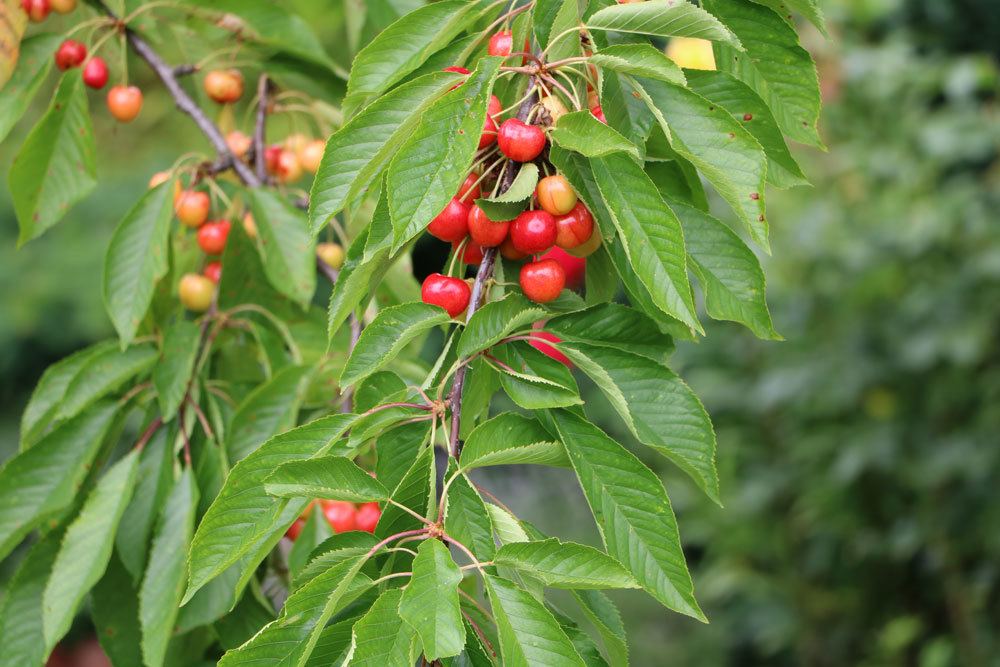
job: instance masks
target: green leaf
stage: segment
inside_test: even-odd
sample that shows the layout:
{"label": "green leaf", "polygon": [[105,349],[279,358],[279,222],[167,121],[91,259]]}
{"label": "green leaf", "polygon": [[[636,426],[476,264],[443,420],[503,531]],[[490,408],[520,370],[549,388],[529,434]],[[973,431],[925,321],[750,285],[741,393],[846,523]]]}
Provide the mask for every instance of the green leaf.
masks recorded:
{"label": "green leaf", "polygon": [[[371,533],[356,531],[351,531],[344,533],[334,534],[323,541],[312,550],[306,564],[293,580],[292,585],[292,590],[297,590],[317,576],[328,570],[335,565],[349,559],[367,554],[377,543],[376,539]],[[309,517],[317,516],[321,523],[326,523],[322,512],[314,510]]]}
{"label": "green leaf", "polygon": [[150,667],[158,667],[164,663],[168,642],[173,632],[178,613],[178,606],[184,591],[186,576],[186,558],[192,535],[198,503],[198,490],[191,468],[187,467],[183,471],[166,500],[161,512],[149,556],[149,561],[139,592],[139,615],[142,632],[142,652],[145,664]]}
{"label": "green leaf", "polygon": [[456,348],[457,357],[465,358],[494,345],[507,336],[530,327],[535,322],[545,316],[547,312],[544,307],[529,301],[519,293],[511,293],[499,300],[489,302],[473,314],[461,335]]}
{"label": "green leaf", "polygon": [[330,137],[311,189],[309,214],[310,228],[313,235],[318,234],[331,216],[335,215],[362,193],[372,182],[415,128],[427,107],[460,78],[459,74],[448,72],[434,72],[392,90],[373,102]]}
{"label": "green leaf", "polygon": [[353,423],[356,415],[338,414],[324,417],[272,438],[236,464],[230,472],[223,487],[203,517],[193,537],[189,557],[189,580],[185,603],[199,589],[252,551],[259,541],[276,529],[283,531],[287,527],[276,524],[289,501],[268,496],[263,487],[263,480],[284,462],[324,455]]}
{"label": "green leaf", "polygon": [[696,313],[687,273],[683,234],[679,221],[666,204],[653,183],[638,164],[627,156],[616,154],[592,160],[593,172],[602,196],[621,239],[622,245],[637,276],[649,291],[652,299],[663,312],[680,320],[696,331],[702,332]]}
{"label": "green leaf", "polygon": [[400,425],[393,427],[378,436],[374,446],[377,456],[375,471],[378,479],[387,488],[395,488],[417,456],[423,444],[429,440],[431,424],[427,421]]}
{"label": "green leaf", "polygon": [[777,340],[783,339],[774,329],[765,299],[765,276],[757,258],[746,244],[722,222],[706,213],[682,203],[671,201],[670,205],[681,220],[691,267],[704,289],[706,310],[712,318],[739,322],[747,326],[759,338]]}
{"label": "green leaf", "polygon": [[578,342],[624,350],[647,357],[658,362],[665,361],[674,348],[673,340],[659,329],[654,321],[638,310],[616,303],[594,305],[584,310],[557,316],[547,321],[542,329],[568,342]]}
{"label": "green leaf", "polygon": [[[462,85],[446,94],[429,107],[411,137],[402,145],[390,164],[387,177],[388,200],[394,229],[393,249],[397,250],[425,229],[428,223],[444,208],[467,176],[483,130],[488,102],[501,60],[495,57],[485,57]],[[447,1],[429,7],[455,4]]]}
{"label": "green leaf", "polygon": [[60,425],[31,448],[9,459],[0,470],[0,558],[6,557],[25,535],[43,520],[67,507],[75,497],[105,436],[118,409],[114,402],[96,404],[88,411]]}
{"label": "green leaf", "polygon": [[40,539],[25,555],[11,579],[5,583],[5,593],[0,606],[0,635],[3,639],[3,659],[5,665],[41,665],[46,656],[43,628],[42,601],[46,584],[56,558],[63,535],[63,530],[53,530]]}
{"label": "green leaf", "polygon": [[732,74],[752,87],[768,104],[784,134],[796,141],[816,147],[823,147],[817,128],[821,102],[816,67],[809,53],[801,47],[795,29],[770,8],[741,0],[706,0],[705,6],[729,26],[740,38],[746,47],[746,52],[737,52],[721,43],[714,46],[718,70]]}
{"label": "green leaf", "polygon": [[760,145],[744,126],[724,109],[683,87],[659,81],[643,79],[639,82],[648,96],[648,100],[662,119],[662,126],[673,149],[683,158],[690,161],[711,183],[737,214],[756,242],[768,250],[768,228],[765,215],[764,194],[767,158]]}
{"label": "green leaf", "polygon": [[107,341],[84,348],[48,367],[40,378],[22,415],[20,430],[21,436],[21,450],[25,450],[38,440],[55,417],[68,387],[91,359],[106,351],[118,349],[115,341]]}
{"label": "green leaf", "polygon": [[[132,578],[116,553],[112,553],[106,571],[91,592],[91,614],[100,644],[112,665],[141,665],[141,633],[138,619],[139,615],[138,598]],[[121,525],[127,520],[124,514]]]}
{"label": "green leaf", "polygon": [[564,449],[537,420],[515,413],[506,412],[498,415],[476,427],[465,442],[460,458],[460,463],[463,470],[495,465],[528,464],[568,467],[569,463]]}
{"label": "green leaf", "polygon": [[366,502],[386,499],[389,493],[382,484],[349,459],[341,456],[323,456],[305,460],[293,461],[283,464],[265,480],[265,490],[272,495],[282,497],[297,497],[318,498],[356,502]]}
{"label": "green leaf", "polygon": [[608,553],[624,565],[651,595],[667,607],[700,620],[705,620],[693,595],[693,586],[687,568],[674,515],[668,498],[660,480],[630,452],[584,419],[567,411],[553,412],[555,424],[579,478],[582,488],[595,517]]}
{"label": "green leaf", "polygon": [[740,39],[713,15],[690,2],[673,0],[666,2],[645,2],[614,5],[600,10],[592,15],[587,22],[588,28],[665,37],[675,36],[700,38],[729,44],[733,47],[740,48]]}
{"label": "green leaf", "polygon": [[487,503],[487,508],[498,539],[501,544],[504,544],[529,541],[529,537],[517,519],[505,509],[491,503]]}
{"label": "green leaf", "polygon": [[259,386],[242,401],[232,419],[232,428],[226,442],[226,450],[229,463],[235,464],[257,449],[264,442],[273,436],[294,426],[300,405],[312,374],[312,368],[300,366],[289,366],[278,372],[267,382]]}
{"label": "green leaf", "polygon": [[769,7],[784,18],[790,25],[794,25],[792,18],[789,14],[789,8],[797,11],[810,21],[824,36],[828,36],[825,22],[825,18],[821,10],[818,6],[817,0],[752,0],[755,2]]}
{"label": "green leaf", "polygon": [[51,70],[54,52],[63,39],[61,35],[46,33],[34,35],[23,40],[20,45],[20,52],[12,77],[4,84],[0,82],[0,89],[4,92],[0,98],[0,141],[4,140],[10,131],[24,114]]}
{"label": "green leaf", "polygon": [[[547,59],[551,62],[572,57],[578,57],[582,55],[581,40],[573,29],[580,25],[581,21],[580,13],[582,4],[576,0],[562,0],[558,10],[553,18],[546,43]],[[521,50],[520,44],[514,50]]]}
{"label": "green leaf", "polygon": [[352,657],[350,653],[352,646],[352,628],[360,619],[355,616],[331,624],[325,627],[320,634],[315,646],[304,667],[344,667]]}
{"label": "green leaf", "polygon": [[591,547],[570,542],[561,542],[557,539],[551,538],[543,541],[521,542],[504,545],[498,550],[493,560],[496,565],[511,567],[539,580],[548,587],[572,589],[638,588],[639,584],[615,559]]}
{"label": "green leaf", "polygon": [[624,350],[570,343],[560,348],[580,369],[592,378],[635,436],[642,442],[670,458],[698,484],[714,502],[720,503],[718,474],[715,465],[716,440],[710,419],[698,398],[680,378],[662,364]]}
{"label": "green leaf", "polygon": [[418,302],[405,304],[384,309],[377,316],[363,331],[340,377],[340,385],[347,386],[355,384],[369,375],[379,370],[394,359],[409,343],[423,333],[435,327],[449,322],[451,318],[442,307]]}
{"label": "green leaf", "polygon": [[200,328],[190,320],[179,319],[164,330],[162,357],[153,370],[152,379],[157,392],[157,399],[163,420],[168,421],[174,417],[181,404],[190,381],[198,351],[198,343],[200,336]]}
{"label": "green leaf", "polygon": [[594,590],[581,590],[573,593],[585,617],[594,625],[602,639],[611,667],[628,667],[629,663],[628,655],[627,634],[619,612],[612,601],[602,592]]}
{"label": "green leaf", "polygon": [[114,535],[121,517],[133,491],[139,455],[138,451],[132,450],[103,475],[85,501],[79,514],[68,527],[43,595],[42,613],[46,652],[50,651],[69,629],[78,606],[86,594],[102,576],[112,552]]}
{"label": "green leaf", "polygon": [[14,159],[9,175],[9,186],[20,229],[18,247],[39,236],[58,222],[72,206],[89,194],[96,185],[95,142],[81,76],[74,71],[64,75],[49,108],[32,130]]}
{"label": "green leaf", "polygon": [[352,640],[353,650],[350,660],[351,667],[379,667],[410,666],[415,664],[418,658],[416,633],[409,624],[403,622],[398,611],[402,594],[401,589],[388,589],[372,605],[368,612],[354,624]]}
{"label": "green leaf", "polygon": [[648,44],[616,44],[607,47],[589,57],[591,63],[605,69],[621,73],[666,81],[684,85],[686,81],[684,72],[669,58],[661,51]]}
{"label": "green leaf", "polygon": [[[432,496],[434,469],[434,455],[432,446],[425,446],[394,490],[391,497],[394,502],[404,506],[422,516],[427,516]],[[422,527],[424,524],[394,504],[383,506],[383,510],[375,531],[375,536],[381,539],[397,533]]]}
{"label": "green leaf", "polygon": [[700,70],[690,70],[687,85],[696,93],[725,109],[751,133],[765,151],[768,159],[767,181],[778,187],[785,188],[809,184],[799,166],[791,155],[771,110],[755,91],[743,82],[724,72]]}
{"label": "green leaf", "polygon": [[483,210],[491,221],[500,222],[512,220],[527,207],[528,202],[534,193],[538,180],[539,174],[537,166],[532,163],[525,163],[520,165],[518,172],[510,186],[504,193],[492,198],[478,198],[475,203]]}
{"label": "green leaf", "polygon": [[509,368],[496,367],[500,372],[500,382],[504,390],[515,403],[526,409],[538,409],[569,406],[581,404],[578,387],[570,371],[561,363],[522,342],[513,342],[495,349],[493,354]]}
{"label": "green leaf", "polygon": [[428,661],[459,654],[464,646],[466,637],[460,609],[458,587],[462,580],[462,572],[453,560],[448,548],[438,539],[425,539],[420,545],[412,567],[413,574],[404,590],[399,603],[399,616],[416,631],[422,644],[424,656]]}
{"label": "green leaf", "polygon": [[103,296],[106,308],[124,347],[132,342],[152,302],[157,282],[165,276],[169,269],[169,245],[170,223],[173,212],[174,180],[170,180],[146,192],[136,205],[128,212],[116,228],[109,244],[104,263]]}
{"label": "green leaf", "polygon": [[[448,489],[448,494],[445,511],[445,529],[449,535],[469,548],[480,562],[491,560],[495,551],[492,522],[485,503],[468,478],[463,474],[459,474]],[[453,464],[449,469],[449,474],[454,472]]]}
{"label": "green leaf", "polygon": [[55,416],[56,420],[65,420],[77,415],[102,397],[114,391],[130,380],[146,371],[156,362],[158,354],[154,344],[141,344],[122,350],[112,348],[106,349],[90,358],[84,367],[73,379],[68,386]]}
{"label": "green leaf", "polygon": [[640,151],[633,143],[606,124],[601,122],[589,110],[564,114],[557,122],[551,133],[551,140],[564,149],[574,151],[588,157],[598,157],[612,153],[621,152],[631,155],[636,159],[640,159]]}
{"label": "green leaf", "polygon": [[270,283],[281,293],[303,306],[307,307],[312,298],[316,285],[315,244],[305,214],[290,204],[285,197],[273,190],[264,188],[248,189],[249,201],[260,235],[264,271]]}
{"label": "green leaf", "polygon": [[640,148],[648,138],[655,124],[655,118],[641,98],[641,94],[637,89],[633,79],[628,75],[605,69],[601,78],[600,100],[602,108],[610,126],[614,128]]}
{"label": "green leaf", "polygon": [[[347,252],[345,264],[340,271],[331,293],[328,311],[328,336],[331,340],[355,309],[367,302],[372,290],[372,286],[379,283],[392,263],[389,247],[382,247],[372,253],[372,257],[366,257],[365,245],[369,237],[367,229],[353,241]],[[372,227],[379,219],[389,220],[388,205],[384,189],[373,217]]]}
{"label": "green leaf", "polygon": [[169,428],[159,428],[145,447],[140,456],[136,485],[132,500],[126,508],[115,537],[117,551],[124,567],[132,576],[133,582],[140,583],[144,571],[151,534],[159,511],[173,485],[173,442],[177,432]]}
{"label": "green leaf", "polygon": [[[298,579],[303,569],[309,561],[311,555],[317,547],[333,535],[332,529],[324,514],[317,505],[313,504],[308,516],[288,555],[288,569],[294,581]],[[221,581],[221,577],[208,585]],[[207,587],[198,593],[206,592]]]}
{"label": "green leaf", "polygon": [[548,667],[560,667],[564,666],[585,667],[585,664],[551,612],[540,602],[510,581],[499,577],[486,575],[485,580],[498,631],[500,648],[504,667],[529,667],[535,665],[544,665]]}

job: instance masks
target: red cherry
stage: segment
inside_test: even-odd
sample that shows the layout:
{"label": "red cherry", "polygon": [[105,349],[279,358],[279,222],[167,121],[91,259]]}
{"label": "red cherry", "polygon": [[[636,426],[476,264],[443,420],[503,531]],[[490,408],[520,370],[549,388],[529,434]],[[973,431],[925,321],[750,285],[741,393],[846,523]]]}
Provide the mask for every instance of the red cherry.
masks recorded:
{"label": "red cherry", "polygon": [[521,287],[528,299],[540,303],[547,303],[558,298],[566,282],[565,272],[561,264],[553,259],[543,259],[538,261],[527,263],[521,269],[519,279]]}
{"label": "red cherry", "polygon": [[554,216],[543,210],[525,210],[511,223],[510,234],[514,248],[520,252],[529,255],[543,252],[555,244],[557,236],[557,225]]}
{"label": "red cherry", "polygon": [[510,225],[510,221],[495,222],[489,219],[484,211],[479,206],[473,205],[470,210],[468,217],[468,231],[473,243],[483,247],[494,247],[499,245],[506,239]]}
{"label": "red cherry", "polygon": [[105,86],[109,78],[109,74],[107,65],[103,58],[96,56],[90,59],[85,65],[83,69],[82,76],[84,83],[89,87],[95,89],[100,89]]}
{"label": "red cherry", "polygon": [[288,529],[285,534],[293,542],[298,538],[305,525],[306,521],[301,518],[297,518]]}
{"label": "red cherry", "polygon": [[509,158],[518,162],[529,162],[540,155],[545,146],[546,140],[544,132],[540,127],[527,124],[515,117],[504,121],[499,130],[497,139],[501,152]]}
{"label": "red cherry", "polygon": [[28,15],[31,21],[37,23],[42,22],[49,14],[51,10],[50,0],[22,0],[21,4],[22,8]]}
{"label": "red cherry", "polygon": [[63,71],[76,67],[82,64],[86,58],[87,52],[86,46],[81,42],[71,39],[67,39],[60,44],[55,54],[55,61],[58,68]]}
{"label": "red cherry", "polygon": [[[532,340],[528,344],[553,359],[562,363],[567,366],[572,366],[571,361],[561,352],[557,348],[545,343]],[[557,343],[562,342],[562,339],[548,332],[542,331],[535,331],[530,334],[531,339],[536,339]]]}
{"label": "red cherry", "polygon": [[203,271],[203,275],[207,277],[215,283],[218,284],[221,278],[221,272],[222,270],[221,263],[217,261],[213,261],[206,265]]}
{"label": "red cherry", "polygon": [[508,235],[500,245],[500,254],[506,259],[513,261],[519,261],[528,256],[528,255],[517,250],[514,246],[511,237]]}
{"label": "red cherry", "polygon": [[355,507],[352,503],[345,501],[323,501],[323,508],[324,515],[334,532],[339,533],[348,532],[357,529],[356,520],[356,512]]}
{"label": "red cherry", "polygon": [[[462,263],[469,265],[477,265],[481,263],[484,257],[484,249],[470,239],[466,244],[461,257]],[[452,243],[453,251],[457,251],[462,242],[456,241]]]}
{"label": "red cherry", "polygon": [[566,285],[571,289],[576,289],[584,284],[586,260],[582,258],[571,255],[564,250],[558,247],[554,247],[539,258],[543,260],[553,260],[560,264],[564,271],[566,279]]}
{"label": "red cherry", "polygon": [[508,30],[502,30],[496,33],[490,38],[488,46],[488,54],[492,56],[500,56],[505,57],[510,55],[512,51],[513,34]]}
{"label": "red cherry", "polygon": [[594,221],[592,215],[582,202],[578,202],[569,213],[556,218],[558,231],[555,244],[561,248],[568,249],[578,247],[591,239],[594,231]]}
{"label": "red cherry", "polygon": [[478,182],[480,175],[474,172],[469,174],[457,193],[456,197],[462,201],[469,204],[481,196],[481,190]]}
{"label": "red cherry", "polygon": [[130,122],[136,118],[141,110],[143,102],[143,96],[141,90],[134,86],[125,86],[119,85],[111,88],[107,95],[107,105],[111,114],[118,120],[122,122]]}
{"label": "red cherry", "polygon": [[493,144],[497,139],[499,130],[496,119],[503,109],[501,102],[495,95],[492,95],[488,104],[486,118],[484,122],[484,128],[477,148],[481,150]]}
{"label": "red cherry", "polygon": [[430,234],[445,242],[452,242],[464,238],[468,232],[468,217],[470,204],[453,197],[443,210],[429,223],[427,230]]}
{"label": "red cherry", "polygon": [[197,236],[198,244],[206,254],[213,255],[218,255],[222,253],[225,247],[230,228],[230,222],[226,220],[206,223],[199,228]]}
{"label": "red cherry", "polygon": [[[457,73],[466,75],[472,73],[467,68],[459,66],[451,66],[443,69],[443,71]],[[465,82],[462,80],[457,83],[450,88],[449,87],[449,92],[461,86]]]}
{"label": "red cherry", "polygon": [[421,298],[424,303],[440,306],[446,310],[451,317],[455,317],[467,308],[472,294],[469,285],[463,280],[438,273],[432,273],[423,281],[421,292]]}
{"label": "red cherry", "polygon": [[277,173],[281,156],[284,151],[283,145],[275,144],[265,147],[265,163],[266,169],[269,173],[273,174]]}
{"label": "red cherry", "polygon": [[591,112],[601,123],[607,124],[606,118],[600,105],[596,105],[591,108]]}
{"label": "red cherry", "polygon": [[373,533],[379,520],[381,515],[381,511],[377,502],[363,503],[358,509],[356,516],[356,521],[358,530]]}

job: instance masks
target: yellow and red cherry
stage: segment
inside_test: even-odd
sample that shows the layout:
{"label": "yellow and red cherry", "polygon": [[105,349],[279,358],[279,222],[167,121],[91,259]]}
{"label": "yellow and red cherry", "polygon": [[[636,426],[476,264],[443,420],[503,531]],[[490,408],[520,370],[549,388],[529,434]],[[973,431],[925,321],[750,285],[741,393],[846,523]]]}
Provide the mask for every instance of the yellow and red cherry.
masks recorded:
{"label": "yellow and red cherry", "polygon": [[488,54],[491,56],[497,56],[506,57],[510,55],[512,51],[513,36],[511,31],[507,30],[502,30],[491,36],[488,45]]}
{"label": "yellow and red cherry", "polygon": [[325,150],[326,145],[324,141],[318,139],[309,141],[299,149],[298,154],[299,162],[305,170],[311,173],[316,173],[320,167]]}
{"label": "yellow and red cherry", "polygon": [[204,78],[203,87],[209,98],[218,103],[223,104],[236,102],[242,97],[244,89],[244,81],[242,73],[238,69],[210,70]]}
{"label": "yellow and red cherry", "polygon": [[519,252],[529,255],[543,252],[554,245],[557,237],[557,225],[554,216],[543,210],[526,210],[516,217],[510,227],[510,235],[514,248]]}
{"label": "yellow and red cherry", "polygon": [[377,502],[362,503],[357,509],[356,518],[357,529],[366,532],[373,533],[381,516],[381,510]]}
{"label": "yellow and red cherry", "polygon": [[563,102],[554,94],[543,97],[541,101],[541,104],[548,112],[552,122],[554,124],[563,116],[568,113],[568,110]]}
{"label": "yellow and red cherry", "polygon": [[512,118],[504,121],[498,130],[497,141],[501,151],[506,157],[518,162],[527,162],[533,160],[540,155],[546,144],[545,132],[539,126],[529,125],[516,118]]}
{"label": "yellow and red cherry", "polygon": [[199,228],[197,236],[198,244],[205,253],[211,255],[220,255],[224,251],[230,228],[230,223],[227,219],[206,223]]}
{"label": "yellow and red cherry", "polygon": [[438,306],[445,309],[451,317],[455,317],[467,308],[472,294],[468,284],[462,279],[446,276],[439,273],[432,273],[424,280],[421,290],[421,298],[424,303]]}
{"label": "yellow and red cherry", "polygon": [[93,89],[98,90],[105,86],[109,77],[109,71],[105,60],[99,56],[93,56],[84,66],[82,76],[85,85]]}
{"label": "yellow and red cherry", "polygon": [[188,273],[181,278],[178,291],[180,301],[186,309],[196,312],[204,312],[210,307],[215,293],[215,283],[205,276],[194,273]]}
{"label": "yellow and red cherry", "polygon": [[217,261],[214,261],[207,264],[203,270],[203,275],[208,278],[214,283],[218,284],[220,282],[222,269],[221,262]]}
{"label": "yellow and red cherry", "polygon": [[357,529],[356,518],[356,509],[352,503],[345,501],[323,501],[323,512],[326,519],[335,533],[340,533],[352,531]]}
{"label": "yellow and red cherry", "polygon": [[107,96],[107,105],[110,112],[120,122],[128,123],[135,119],[140,113],[143,102],[143,95],[139,87],[118,85],[110,89]]}
{"label": "yellow and red cherry", "polygon": [[566,253],[578,258],[586,258],[595,252],[602,244],[602,239],[599,228],[595,225],[591,237],[586,241],[578,246],[572,248],[566,249]]}
{"label": "yellow and red cherry", "polygon": [[345,258],[345,253],[343,247],[336,243],[319,243],[316,248],[317,256],[327,265],[334,269],[339,269],[343,266]]}
{"label": "yellow and red cherry", "polygon": [[191,228],[198,228],[206,222],[210,211],[211,201],[208,193],[192,190],[184,190],[175,199],[175,213],[179,221],[184,225]]}
{"label": "yellow and red cherry", "polygon": [[559,247],[567,250],[581,246],[592,238],[595,227],[592,215],[582,202],[577,202],[568,213],[556,217],[557,229],[557,236],[555,244]]}
{"label": "yellow and red cherry", "polygon": [[77,0],[50,0],[50,5],[52,10],[60,14],[67,14],[73,11],[77,5]]}
{"label": "yellow and red cherry", "polygon": [[586,260],[582,258],[573,256],[569,254],[564,250],[558,247],[554,247],[540,257],[541,260],[552,260],[556,262],[563,268],[566,286],[571,289],[576,289],[582,286],[585,278]]}
{"label": "yellow and red cherry", "polygon": [[522,266],[519,276],[519,283],[525,295],[529,300],[539,303],[545,303],[550,302],[558,298],[566,283],[566,276],[562,265],[553,259],[543,259],[534,262],[530,262]]}
{"label": "yellow and red cherry", "polygon": [[248,153],[252,145],[252,138],[241,131],[235,130],[228,133],[225,138],[227,146],[231,153],[238,159],[243,159]]}
{"label": "yellow and red cherry", "polygon": [[539,204],[544,210],[555,216],[561,216],[570,213],[577,204],[577,195],[565,177],[560,174],[543,177],[537,184],[535,193]]}
{"label": "yellow and red cherry", "polygon": [[471,205],[456,198],[452,198],[442,211],[429,223],[427,230],[430,234],[443,241],[448,242],[460,241],[468,234],[468,217]]}
{"label": "yellow and red cherry", "polygon": [[83,43],[72,39],[67,39],[62,42],[58,48],[54,56],[56,65],[59,70],[63,71],[80,66],[86,60],[87,48]]}
{"label": "yellow and red cherry", "polygon": [[497,247],[507,238],[511,222],[507,221],[495,222],[489,219],[484,211],[478,205],[472,205],[468,215],[468,232],[472,242],[483,247]]}

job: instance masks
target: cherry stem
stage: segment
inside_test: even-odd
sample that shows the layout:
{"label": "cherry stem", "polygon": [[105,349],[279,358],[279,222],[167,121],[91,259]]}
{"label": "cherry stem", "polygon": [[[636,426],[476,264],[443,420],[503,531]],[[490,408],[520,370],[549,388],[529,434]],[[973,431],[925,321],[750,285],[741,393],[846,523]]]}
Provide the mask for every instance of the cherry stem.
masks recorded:
{"label": "cherry stem", "polygon": [[158,430],[163,424],[162,417],[156,417],[147,427],[136,442],[134,446],[134,450],[141,452]]}
{"label": "cherry stem", "polygon": [[470,624],[483,644],[490,652],[493,657],[496,657],[496,651],[485,635],[483,631],[465,610],[462,610],[461,612],[466,621]]}
{"label": "cherry stem", "polygon": [[366,560],[378,552],[378,550],[392,542],[399,539],[413,536],[424,535],[428,532],[426,528],[421,528],[401,532],[394,534],[384,539],[372,547],[365,557]]}
{"label": "cherry stem", "polygon": [[205,434],[210,440],[215,441],[215,436],[206,416],[200,406],[195,402],[189,394],[185,398],[186,401],[194,410],[198,420]]}

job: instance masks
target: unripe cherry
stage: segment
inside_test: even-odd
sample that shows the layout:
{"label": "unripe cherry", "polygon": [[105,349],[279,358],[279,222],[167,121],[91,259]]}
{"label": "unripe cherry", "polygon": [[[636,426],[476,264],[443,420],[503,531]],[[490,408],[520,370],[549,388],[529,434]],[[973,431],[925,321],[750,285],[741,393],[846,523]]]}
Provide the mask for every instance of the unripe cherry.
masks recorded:
{"label": "unripe cherry", "polygon": [[484,211],[478,205],[472,205],[468,215],[468,231],[473,243],[483,247],[494,247],[500,245],[507,237],[511,222],[507,221],[495,222],[489,219]]}
{"label": "unripe cherry", "polygon": [[312,173],[316,173],[320,167],[325,150],[326,145],[323,140],[313,140],[308,142],[299,150],[298,155],[299,161],[306,171]]}
{"label": "unripe cherry", "polygon": [[206,265],[203,270],[203,275],[208,278],[214,283],[218,284],[220,282],[222,269],[221,262],[217,261],[213,261]]}
{"label": "unripe cherry", "polygon": [[[484,249],[470,239],[465,244],[464,249],[460,255],[460,259],[464,264],[471,265],[477,265],[481,263],[484,257]],[[462,245],[462,241],[456,241],[452,243],[453,251],[457,252],[459,247]]]}
{"label": "unripe cherry", "polygon": [[590,212],[582,202],[577,202],[569,212],[556,218],[557,228],[557,236],[555,244],[561,248],[568,250],[582,245],[591,239],[595,229],[593,217]]}
{"label": "unripe cherry", "polygon": [[577,289],[583,285],[585,279],[586,263],[585,259],[573,256],[569,254],[564,250],[558,247],[554,247],[540,257],[541,260],[552,260],[557,262],[563,269],[565,276],[565,283],[568,288],[573,289]]}
{"label": "unripe cherry", "polygon": [[85,85],[93,89],[98,90],[105,86],[109,77],[109,73],[107,65],[103,58],[99,56],[93,56],[84,66],[82,76]]}
{"label": "unripe cherry", "polygon": [[356,519],[357,529],[366,532],[373,533],[381,516],[381,511],[378,502],[369,502],[359,506],[356,513]]}
{"label": "unripe cherry", "polygon": [[32,22],[39,23],[45,20],[51,11],[51,5],[50,0],[22,0],[21,5],[23,10],[27,13],[29,18]]}
{"label": "unripe cherry", "polygon": [[175,200],[175,212],[178,219],[183,225],[192,228],[198,228],[207,221],[211,204],[210,196],[205,192],[190,190],[183,190]]}
{"label": "unripe cherry", "polygon": [[299,153],[309,142],[311,139],[302,133],[294,133],[287,136],[282,143],[285,149],[294,152],[297,157]]}
{"label": "unripe cherry", "polygon": [[512,51],[513,36],[511,31],[507,30],[502,30],[491,36],[488,45],[488,54],[491,56],[498,56],[505,57],[510,55]]}
{"label": "unripe cherry", "polygon": [[228,133],[225,138],[227,146],[231,153],[238,159],[243,159],[248,153],[252,145],[252,138],[241,131],[235,130]]}
{"label": "unripe cherry", "polygon": [[539,303],[547,303],[558,298],[566,282],[566,277],[563,267],[556,261],[552,259],[545,259],[525,264],[521,269],[519,276],[519,283],[525,295],[529,300]]}
{"label": "unripe cherry", "polygon": [[478,146],[478,149],[482,150],[497,141],[499,131],[496,118],[503,109],[502,104],[495,95],[491,95],[487,108],[487,112],[483,130]]}
{"label": "unripe cherry", "polygon": [[254,240],[258,237],[258,232],[256,224],[252,214],[250,212],[246,212],[243,218],[243,226],[248,238]]}
{"label": "unripe cherry", "polygon": [[203,82],[204,89],[208,96],[214,101],[221,104],[237,102],[242,96],[244,88],[244,80],[241,72],[236,69],[227,69],[223,70],[212,70],[207,73]]}
{"label": "unripe cherry", "polygon": [[577,203],[577,195],[565,177],[560,174],[556,174],[540,179],[537,185],[535,193],[539,204],[544,210],[555,216],[562,216],[573,210]]}
{"label": "unripe cherry", "polygon": [[82,64],[86,58],[87,52],[87,48],[83,43],[71,39],[67,39],[62,42],[55,53],[54,57],[57,68],[63,71],[76,67]]}
{"label": "unripe cherry", "polygon": [[456,198],[452,198],[442,211],[430,222],[427,228],[428,233],[445,242],[452,242],[460,240],[468,234],[468,216],[471,205]]}
{"label": "unripe cherry", "polygon": [[203,224],[198,231],[197,238],[198,244],[205,253],[211,255],[220,255],[224,250],[230,229],[230,223],[227,219],[211,222]]}
{"label": "unripe cherry", "polygon": [[323,511],[326,519],[335,533],[340,533],[352,531],[357,529],[356,518],[356,511],[353,504],[345,501],[323,501]]}
{"label": "unripe cherry", "polygon": [[77,5],[77,0],[49,0],[50,5],[52,10],[60,14],[67,14],[73,11]]}
{"label": "unripe cherry", "polygon": [[458,278],[446,276],[439,273],[433,273],[425,278],[421,290],[421,298],[423,302],[444,308],[452,318],[467,309],[471,295],[471,290],[466,282]]}
{"label": "unripe cherry", "polygon": [[179,284],[179,298],[183,306],[189,310],[196,312],[204,312],[210,307],[215,293],[215,284],[205,276],[193,273],[183,275]]}
{"label": "unripe cherry", "polygon": [[142,90],[134,86],[125,86],[119,85],[111,88],[107,96],[107,105],[111,114],[119,121],[127,123],[135,119],[141,111],[143,100]]}
{"label": "unripe cherry", "polygon": [[510,235],[514,248],[519,252],[529,255],[543,252],[555,244],[557,236],[557,226],[554,216],[543,210],[529,210],[521,213],[511,224]]}
{"label": "unripe cherry", "polygon": [[460,187],[456,197],[461,200],[467,203],[472,204],[475,200],[481,196],[481,190],[478,182],[480,175],[474,172],[471,172]]}
{"label": "unripe cherry", "polygon": [[280,182],[285,183],[293,182],[299,179],[302,175],[302,167],[295,153],[288,150],[282,150],[278,157],[275,174]]}
{"label": "unripe cherry", "polygon": [[343,265],[345,257],[344,249],[338,243],[321,243],[317,245],[316,251],[319,258],[327,265],[334,269],[340,269]]}
{"label": "unripe cherry", "polygon": [[534,125],[529,125],[516,118],[504,120],[498,131],[497,141],[502,153],[509,158],[518,162],[527,162],[533,160],[540,155],[546,144],[545,132],[539,127]]}
{"label": "unripe cherry", "polygon": [[[156,172],[151,177],[148,184],[149,190],[168,181],[172,175],[170,171],[165,170],[165,171]],[[182,192],[180,180],[174,180],[174,199],[175,205]]]}

